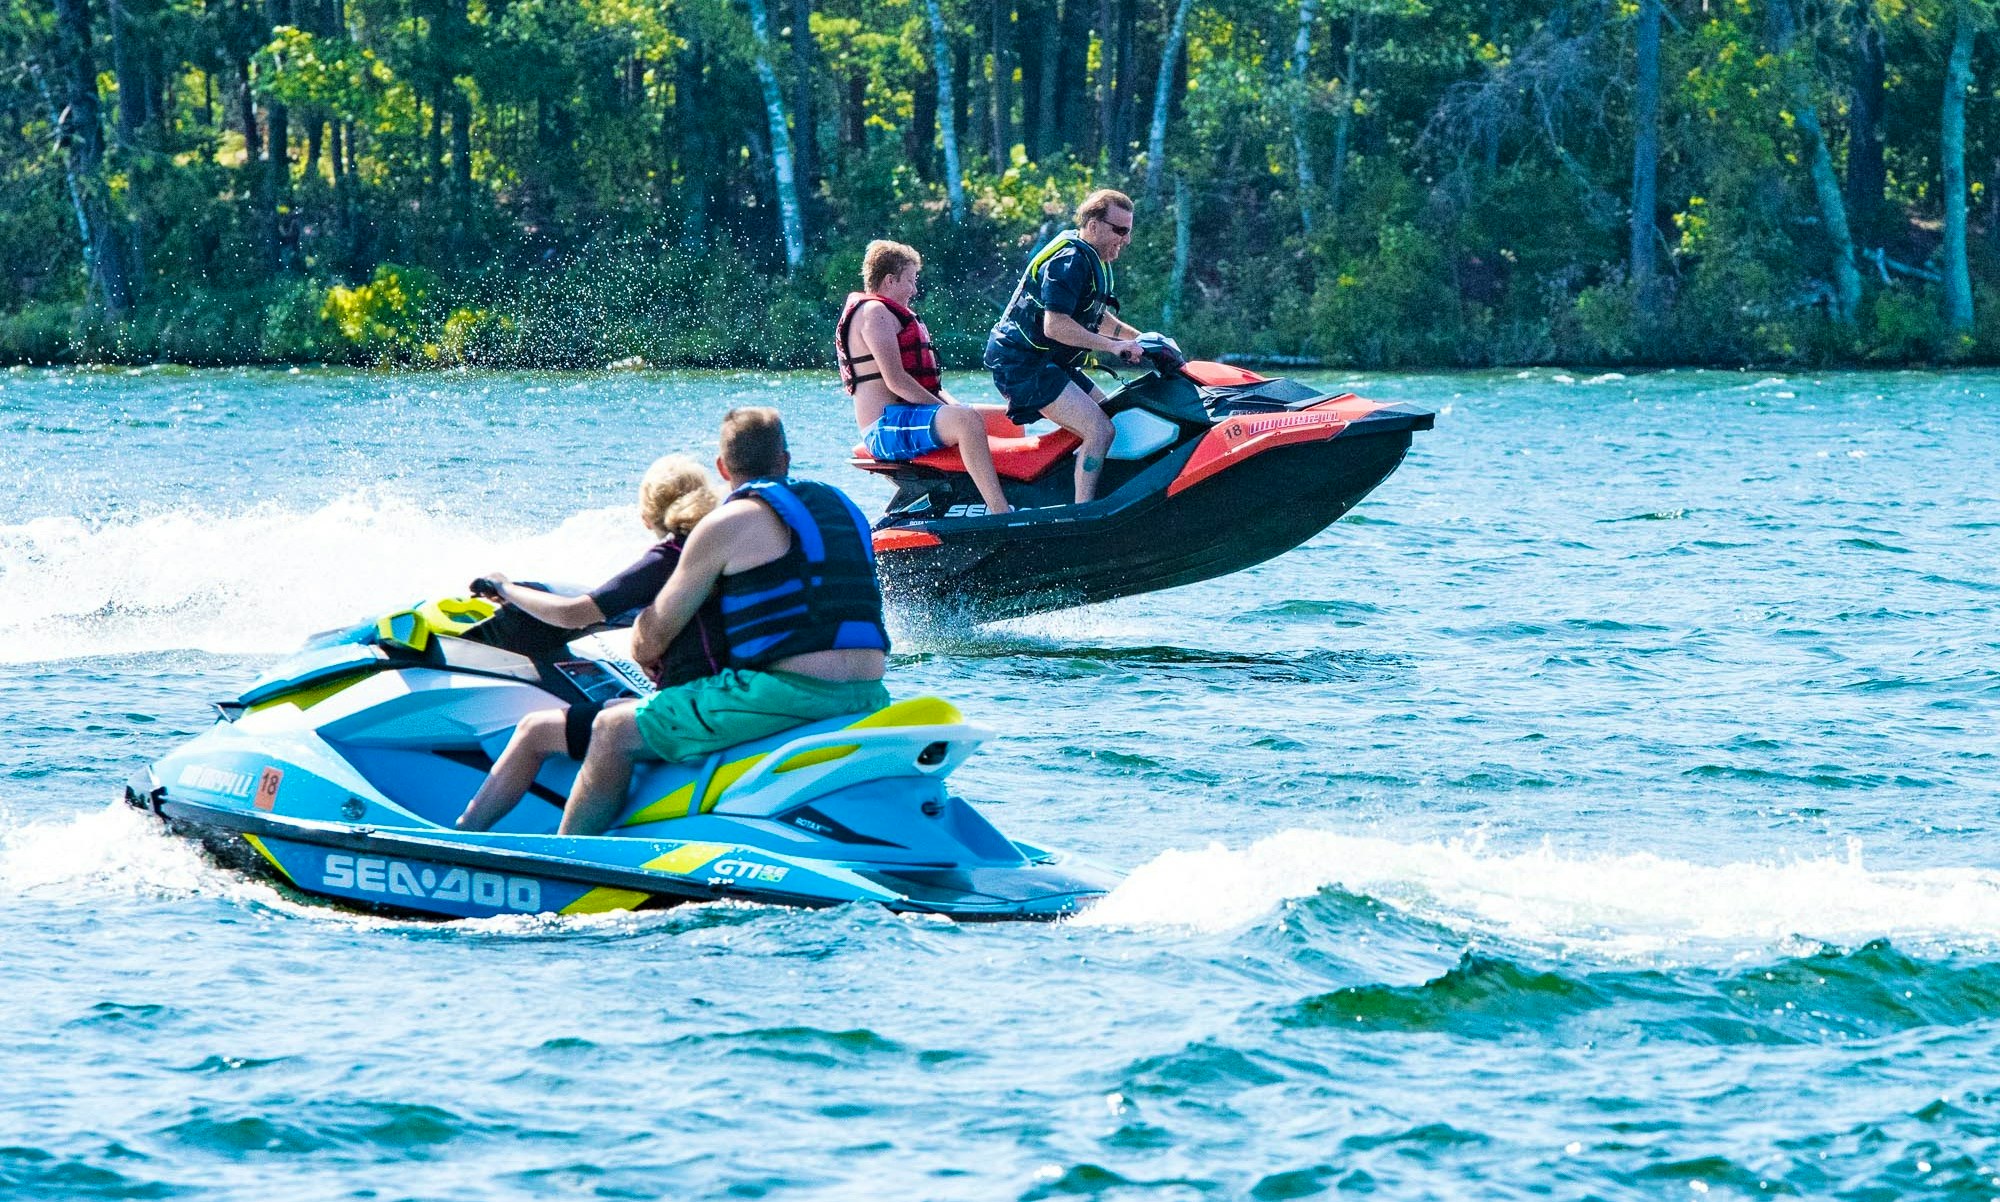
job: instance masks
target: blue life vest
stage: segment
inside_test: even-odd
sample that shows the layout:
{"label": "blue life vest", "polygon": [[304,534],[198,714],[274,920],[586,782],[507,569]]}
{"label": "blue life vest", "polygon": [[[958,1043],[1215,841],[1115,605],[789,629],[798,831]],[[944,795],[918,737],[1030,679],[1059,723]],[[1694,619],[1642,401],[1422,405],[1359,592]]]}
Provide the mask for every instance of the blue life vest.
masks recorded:
{"label": "blue life vest", "polygon": [[727,499],[753,498],[767,505],[787,526],[793,539],[786,553],[770,563],[720,578],[720,604],[730,667],[755,668],[796,655],[825,650],[889,648],[869,524],[858,508],[837,488],[813,481],[762,479],[738,487]]}

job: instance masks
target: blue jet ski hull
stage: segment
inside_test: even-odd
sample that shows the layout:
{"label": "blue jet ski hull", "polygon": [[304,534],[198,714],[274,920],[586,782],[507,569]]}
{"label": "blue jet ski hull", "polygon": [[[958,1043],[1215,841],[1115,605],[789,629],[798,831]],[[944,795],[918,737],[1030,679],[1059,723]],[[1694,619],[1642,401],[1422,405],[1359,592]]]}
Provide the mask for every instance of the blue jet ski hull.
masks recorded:
{"label": "blue jet ski hull", "polygon": [[582,837],[555,834],[577,763],[563,756],[551,759],[520,806],[490,832],[459,832],[452,825],[522,716],[560,704],[618,703],[639,691],[629,664],[599,649],[572,649],[571,658],[541,662],[458,637],[484,613],[445,602],[320,638],[220,709],[218,725],[132,778],[125,799],[204,843],[223,861],[260,871],[304,894],[374,911],[445,918],[594,913],[728,899],[810,908],[861,902],[964,920],[1055,919],[1075,912],[1117,884],[1117,874],[1079,859],[1008,839],[948,788],[948,774],[989,736],[937,698],[916,698],[878,711],[811,724],[683,764],[641,764],[625,809],[606,835]]}

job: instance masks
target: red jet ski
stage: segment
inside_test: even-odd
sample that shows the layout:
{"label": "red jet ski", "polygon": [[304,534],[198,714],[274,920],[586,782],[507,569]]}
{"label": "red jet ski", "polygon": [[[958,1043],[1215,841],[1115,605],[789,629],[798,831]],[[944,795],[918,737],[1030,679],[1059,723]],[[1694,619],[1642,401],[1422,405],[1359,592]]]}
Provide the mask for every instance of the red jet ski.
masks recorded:
{"label": "red jet ski", "polygon": [[1040,422],[1035,433],[1009,422],[1002,407],[982,406],[996,467],[1014,513],[989,516],[955,448],[903,462],[878,462],[857,446],[853,465],[892,478],[898,489],[873,534],[879,572],[889,601],[907,609],[956,611],[980,622],[1093,603],[1216,577],[1265,561],[1303,543],[1347,512],[1400,465],[1415,431],[1432,429],[1434,414],[1409,406],[1374,402],[1218,363],[1185,360],[1170,338],[1143,335],[1149,370],[1112,392],[1104,407],[1116,430],[1095,501],[1073,505],[1076,435]]}

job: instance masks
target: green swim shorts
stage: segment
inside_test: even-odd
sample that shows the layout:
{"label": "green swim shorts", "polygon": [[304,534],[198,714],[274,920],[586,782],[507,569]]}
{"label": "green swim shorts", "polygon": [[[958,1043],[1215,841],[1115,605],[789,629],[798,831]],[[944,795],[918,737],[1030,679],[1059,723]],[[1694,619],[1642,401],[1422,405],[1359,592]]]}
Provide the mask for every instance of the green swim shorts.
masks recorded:
{"label": "green swim shorts", "polygon": [[839,682],[786,672],[727,669],[717,674],[668,688],[639,703],[636,713],[637,728],[650,754],[668,762],[690,759],[799,725],[843,715],[872,713],[892,703],[880,680]]}

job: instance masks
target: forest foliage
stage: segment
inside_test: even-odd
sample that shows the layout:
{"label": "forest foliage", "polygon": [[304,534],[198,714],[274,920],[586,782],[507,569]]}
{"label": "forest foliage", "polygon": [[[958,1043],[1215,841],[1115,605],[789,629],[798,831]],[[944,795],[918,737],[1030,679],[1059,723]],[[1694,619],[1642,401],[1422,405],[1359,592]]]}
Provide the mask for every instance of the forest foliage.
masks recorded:
{"label": "forest foliage", "polygon": [[1989,0],[7,0],[0,44],[0,361],[317,362],[593,366],[615,363],[827,367],[831,323],[871,237],[907,240],[926,255],[924,310],[948,362],[969,366],[1028,253],[1092,186],[1122,187],[1138,198],[1136,241],[1117,269],[1125,316],[1205,354],[1383,367],[1585,362],[1827,363],[2000,360],[2000,127]]}

